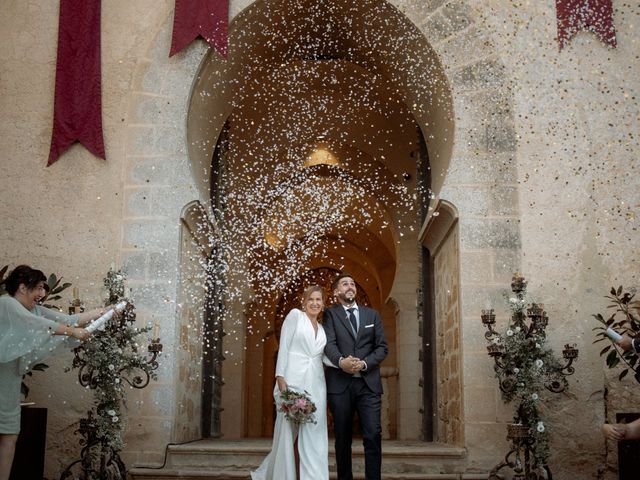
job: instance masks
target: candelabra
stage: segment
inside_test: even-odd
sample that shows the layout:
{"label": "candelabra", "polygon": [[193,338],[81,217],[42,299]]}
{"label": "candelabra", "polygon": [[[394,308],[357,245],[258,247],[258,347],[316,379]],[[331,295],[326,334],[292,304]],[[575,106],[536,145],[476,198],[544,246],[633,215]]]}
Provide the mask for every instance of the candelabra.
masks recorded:
{"label": "candelabra", "polygon": [[516,297],[508,299],[512,306],[512,314],[509,326],[504,336],[495,329],[496,317],[493,309],[482,310],[481,319],[487,330],[484,335],[489,344],[487,348],[488,355],[494,359],[494,369],[499,380],[499,387],[506,402],[519,397],[520,402],[516,410],[513,423],[507,426],[507,438],[511,443],[511,448],[502,462],[496,465],[490,473],[489,480],[497,480],[499,471],[505,468],[513,470],[513,480],[541,480],[551,478],[551,473],[545,458],[539,458],[537,446],[538,439],[534,433],[543,434],[545,425],[539,420],[536,404],[539,395],[526,390],[525,378],[536,377],[549,392],[558,393],[564,391],[568,384],[566,377],[575,373],[573,363],[578,356],[578,350],[575,345],[566,344],[563,350],[563,365],[554,357],[551,351],[543,349],[549,319],[543,305],[534,303],[525,308],[526,281],[522,276],[516,273],[512,279],[511,288]]}
{"label": "candelabra", "polygon": [[[98,416],[89,411],[87,417],[80,420],[80,426],[76,431],[81,437],[79,442],[82,447],[80,458],[71,464],[63,471],[60,480],[64,480],[69,478],[87,480],[125,480],[127,474],[125,465],[119,455],[119,451],[105,435],[105,417],[107,429],[114,428],[109,425],[120,421],[108,405],[118,405],[122,399],[122,390],[114,389],[113,382],[117,384],[124,382],[136,389],[146,388],[159,365],[157,359],[164,348],[159,338],[153,338],[147,348],[146,356],[137,354],[137,346],[133,341],[133,337],[149,329],[135,331],[129,327],[135,322],[135,310],[133,305],[128,303],[124,311],[107,322],[103,334],[94,334],[96,345],[84,344],[74,349],[73,367],[78,369],[78,381],[83,387],[94,390],[101,389],[103,400],[108,391],[108,403],[98,403],[96,409]],[[120,360],[108,365],[95,361],[92,356],[106,348],[111,348],[114,356],[120,356]],[[81,302],[74,300],[71,307],[75,307]],[[130,352],[126,355],[122,354],[126,350]]]}

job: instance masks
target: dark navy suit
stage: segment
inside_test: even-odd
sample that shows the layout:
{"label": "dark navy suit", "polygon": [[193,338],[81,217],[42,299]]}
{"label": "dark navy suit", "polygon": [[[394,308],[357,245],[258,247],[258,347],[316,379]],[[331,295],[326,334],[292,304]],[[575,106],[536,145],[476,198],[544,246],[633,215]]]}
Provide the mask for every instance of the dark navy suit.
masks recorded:
{"label": "dark navy suit", "polygon": [[352,480],[352,424],[354,413],[358,411],[365,452],[365,470],[366,480],[381,480],[381,404],[382,386],[379,366],[388,353],[388,349],[380,316],[376,310],[358,305],[359,321],[357,336],[355,336],[344,307],[338,303],[325,311],[323,325],[327,338],[325,353],[331,362],[337,366],[341,357],[353,356],[365,361],[367,368],[355,377],[339,368],[327,368],[325,372],[327,385],[328,402],[334,421],[335,444],[338,480]]}

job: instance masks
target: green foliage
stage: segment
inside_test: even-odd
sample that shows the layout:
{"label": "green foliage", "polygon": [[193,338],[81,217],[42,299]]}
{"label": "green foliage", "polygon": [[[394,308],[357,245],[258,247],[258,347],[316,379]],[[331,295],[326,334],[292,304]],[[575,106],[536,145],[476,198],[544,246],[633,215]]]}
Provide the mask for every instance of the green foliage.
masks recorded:
{"label": "green foliage", "polygon": [[624,379],[630,372],[634,373],[635,380],[640,383],[640,364],[638,364],[638,354],[632,350],[625,351],[605,334],[608,327],[621,334],[626,334],[632,337],[637,337],[640,332],[640,302],[634,299],[636,293],[632,291],[626,292],[622,285],[617,288],[611,287],[610,295],[604,296],[611,302],[606,308],[614,311],[607,318],[598,312],[592,316],[602,325],[594,328],[596,339],[593,343],[610,342],[600,352],[600,356],[606,355],[605,360],[607,367],[611,369],[617,368],[621,363],[625,366],[618,375],[619,380]]}
{"label": "green foliage", "polygon": [[31,366],[30,370],[26,372],[23,376],[23,380],[21,384],[21,393],[25,399],[27,398],[30,390],[28,386],[24,381],[25,377],[27,376],[31,377],[33,375],[33,371],[44,371],[50,367],[43,363],[38,363],[32,366]]}
{"label": "green foliage", "polygon": [[3,295],[7,293],[6,290],[6,280],[5,275],[8,269],[8,265],[6,265],[0,269],[0,295]]}
{"label": "green foliage", "polygon": [[47,280],[48,291],[44,297],[40,300],[40,304],[47,308],[56,309],[60,308],[49,302],[56,302],[62,298],[60,294],[61,293],[73,284],[66,282],[61,285],[62,277],[58,278],[55,274],[50,274]]}
{"label": "green foliage", "polygon": [[[135,325],[136,316],[134,306],[130,303],[119,317],[114,316],[107,324],[103,331],[97,331],[81,346],[76,349],[76,354],[71,368],[80,369],[79,373],[82,385],[86,385],[94,391],[94,406],[87,420],[91,422],[96,431],[96,437],[104,453],[110,450],[117,452],[123,448],[122,436],[124,428],[123,410],[126,400],[126,391],[130,386],[143,389],[148,373],[148,378],[157,379],[154,368],[147,360],[137,340],[139,336],[149,331],[150,327],[138,328]],[[109,292],[109,297],[104,306],[127,299],[123,298],[126,276],[123,272],[110,270],[103,281]]]}
{"label": "green foliage", "polygon": [[514,419],[514,424],[521,424],[528,427],[530,436],[533,440],[532,447],[538,465],[547,465],[549,456],[549,435],[548,428],[539,410],[544,394],[547,390],[558,392],[568,387],[568,382],[562,373],[563,367],[551,348],[547,344],[545,328],[534,328],[532,324],[528,324],[525,312],[528,303],[524,300],[526,291],[524,290],[515,297],[507,298],[512,313],[510,322],[505,332],[494,336],[493,343],[501,347],[500,368],[496,370],[496,376],[500,381],[500,389],[504,403],[516,401],[518,405]]}

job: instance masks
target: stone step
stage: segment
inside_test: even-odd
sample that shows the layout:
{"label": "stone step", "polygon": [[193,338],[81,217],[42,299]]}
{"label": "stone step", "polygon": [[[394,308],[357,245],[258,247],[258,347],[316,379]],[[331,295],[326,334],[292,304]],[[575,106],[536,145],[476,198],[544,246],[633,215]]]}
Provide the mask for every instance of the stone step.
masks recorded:
{"label": "stone step", "polygon": [[[180,445],[172,445],[168,446],[166,462],[164,468],[131,468],[130,473],[131,480],[206,479],[228,480],[235,479],[250,479],[249,472],[260,464],[271,448],[271,441],[267,439],[246,439],[234,441],[213,439],[198,441]],[[488,478],[485,475],[470,476],[464,473],[466,450],[463,448],[434,443],[393,441],[384,441],[383,446],[383,478],[390,480],[444,480],[476,479]],[[353,444],[353,466],[355,479],[364,479],[364,452],[362,446]],[[335,478],[335,454],[331,446],[329,456],[331,478]]]}
{"label": "stone step", "polygon": [[[215,440],[204,440],[187,444],[169,446],[166,466],[172,468],[204,468],[215,467],[226,470],[239,470],[244,471],[254,469],[260,464],[271,448],[271,440],[257,440],[225,441]],[[398,472],[415,473],[435,473],[446,465],[456,465],[465,455],[465,449],[441,444],[429,444],[422,442],[383,442],[383,471],[390,473]],[[353,450],[354,471],[364,470],[364,451],[362,445],[354,445]],[[330,470],[335,464],[335,455],[332,447],[329,453],[329,460]]]}
{"label": "stone step", "polygon": [[[164,469],[160,470],[135,468],[129,472],[129,480],[251,480],[249,472],[227,471],[179,470]],[[383,474],[383,480],[486,480],[488,475],[475,474],[471,475],[467,474],[421,474],[403,473],[401,474]],[[365,480],[364,474],[360,473],[354,473],[354,480]],[[330,480],[335,480],[338,478],[333,471],[330,475]]]}

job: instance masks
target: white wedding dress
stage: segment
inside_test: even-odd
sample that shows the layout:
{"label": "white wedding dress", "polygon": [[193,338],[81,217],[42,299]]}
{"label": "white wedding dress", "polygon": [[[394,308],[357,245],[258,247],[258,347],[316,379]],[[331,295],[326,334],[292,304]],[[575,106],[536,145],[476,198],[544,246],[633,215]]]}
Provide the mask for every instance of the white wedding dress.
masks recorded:
{"label": "white wedding dress", "polygon": [[[316,424],[310,423],[297,426],[285,418],[283,413],[278,410],[275,425],[272,449],[257,470],[251,473],[252,480],[296,480],[296,474],[294,450],[294,442],[297,435],[300,461],[300,480],[329,480],[328,463],[328,440],[326,410],[326,389],[323,365],[323,354],[326,343],[326,336],[323,328],[319,323],[316,335],[310,320],[305,313],[294,308],[286,317],[282,327],[276,369],[276,376],[283,376],[290,390],[307,391],[318,409],[315,413]],[[276,383],[273,394],[277,406],[280,402],[280,393]]]}

